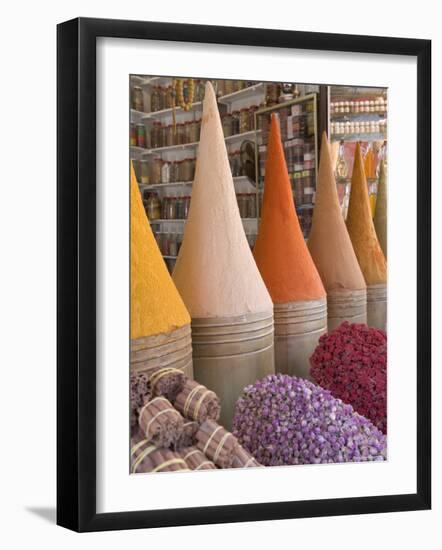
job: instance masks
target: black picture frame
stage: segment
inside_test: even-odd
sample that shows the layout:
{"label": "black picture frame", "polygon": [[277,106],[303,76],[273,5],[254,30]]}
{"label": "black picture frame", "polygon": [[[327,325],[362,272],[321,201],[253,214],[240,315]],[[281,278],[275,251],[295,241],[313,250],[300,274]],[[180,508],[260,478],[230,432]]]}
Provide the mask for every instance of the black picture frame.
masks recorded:
{"label": "black picture frame", "polygon": [[[78,531],[91,531],[218,523],[419,510],[430,509],[431,502],[431,172],[431,40],[349,35],[149,22],[79,18],[58,25],[57,32],[57,182],[57,494],[57,524]],[[420,191],[417,195],[417,409],[417,493],[384,496],[251,504],[97,514],[96,509],[96,167],[96,41],[97,37],[108,37],[286,48],[414,56],[417,60],[417,185]]]}

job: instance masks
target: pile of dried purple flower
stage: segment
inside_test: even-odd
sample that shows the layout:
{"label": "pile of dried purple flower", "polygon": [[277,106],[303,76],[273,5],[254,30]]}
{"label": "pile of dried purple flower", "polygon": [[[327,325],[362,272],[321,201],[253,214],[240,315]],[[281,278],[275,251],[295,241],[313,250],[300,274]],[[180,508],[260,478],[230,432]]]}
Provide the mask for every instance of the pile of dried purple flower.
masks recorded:
{"label": "pile of dried purple flower", "polygon": [[264,466],[370,461],[386,460],[386,436],[368,420],[354,411],[352,407],[333,397],[330,392],[308,381],[286,375],[279,374],[268,376],[245,388],[243,394],[238,400],[233,421],[233,432],[245,448]]}

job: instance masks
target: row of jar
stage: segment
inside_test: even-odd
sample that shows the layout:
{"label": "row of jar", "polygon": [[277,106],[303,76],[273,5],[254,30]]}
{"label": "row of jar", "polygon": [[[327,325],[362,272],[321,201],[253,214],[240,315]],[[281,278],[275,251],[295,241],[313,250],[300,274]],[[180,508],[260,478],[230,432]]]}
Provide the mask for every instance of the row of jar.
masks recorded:
{"label": "row of jar", "polygon": [[259,106],[257,104],[249,107],[245,107],[240,110],[236,110],[232,112],[221,115],[222,125],[225,138],[226,137],[254,130],[255,128],[254,113],[258,110]]}
{"label": "row of jar", "polygon": [[149,127],[142,123],[137,124],[130,122],[130,145],[150,149],[158,148],[177,145],[198,142],[199,140],[201,125],[201,119],[193,120],[175,124],[163,125],[159,121],[155,122]]}
{"label": "row of jar", "polygon": [[175,257],[178,255],[182,242],[183,237],[182,233],[162,231],[160,232],[154,233],[159,248],[163,256],[171,256]]}
{"label": "row of jar", "polygon": [[383,98],[378,98],[374,100],[341,101],[330,103],[330,113],[333,114],[358,113],[382,113],[386,111],[387,107],[387,100]]}
{"label": "row of jar", "polygon": [[163,183],[189,182],[193,181],[195,172],[196,161],[196,157],[187,158],[175,161],[171,161],[163,160],[160,156],[148,159],[135,159],[132,161],[138,182],[145,185],[155,185]]}
{"label": "row of jar", "polygon": [[166,196],[160,199],[159,194],[155,192],[145,192],[144,195],[143,201],[147,215],[150,221],[160,220],[166,220],[187,219],[191,199],[190,195],[176,196]]}
{"label": "row of jar", "polygon": [[[176,87],[173,81],[166,85],[156,85],[150,87],[150,93],[144,94],[142,86],[134,86],[131,91],[131,108],[141,112],[156,112],[177,106],[177,100]],[[204,97],[206,80],[194,79],[182,79],[183,96],[186,100],[195,103],[203,101]],[[216,80],[212,81],[217,97],[228,95],[254,85],[256,81],[234,80]]]}
{"label": "row of jar", "polygon": [[[165,196],[161,199],[158,193],[154,192],[145,191],[143,201],[148,218],[152,221],[159,220],[168,220],[187,219],[190,206],[191,195]],[[253,193],[237,193],[236,195],[241,218],[257,218],[257,212],[256,195]]]}
{"label": "row of jar", "polygon": [[[159,231],[154,233],[156,241],[162,255],[174,258],[178,255],[182,244],[183,239],[183,235],[181,232],[171,231]],[[246,233],[247,240],[251,249],[254,247],[256,240],[256,234],[252,233]]]}
{"label": "row of jar", "polygon": [[330,123],[330,129],[332,134],[348,134],[371,133],[385,133],[387,128],[387,120],[382,120],[380,121],[353,121]]}
{"label": "row of jar", "polygon": [[[284,150],[287,167],[289,173],[293,173],[308,170],[312,170],[316,167],[315,160],[315,145],[312,141],[308,141],[298,138],[297,138],[284,142]],[[259,145],[259,167],[261,176],[265,176],[265,167],[267,160],[267,145]]]}

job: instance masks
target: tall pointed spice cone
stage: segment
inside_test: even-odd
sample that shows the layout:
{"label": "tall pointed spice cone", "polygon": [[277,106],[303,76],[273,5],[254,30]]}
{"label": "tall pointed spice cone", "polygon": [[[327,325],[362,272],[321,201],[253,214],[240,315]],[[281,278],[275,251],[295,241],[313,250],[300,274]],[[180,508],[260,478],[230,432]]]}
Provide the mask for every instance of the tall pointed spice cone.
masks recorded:
{"label": "tall pointed spice cone", "polygon": [[[365,175],[367,180],[376,178],[375,161],[375,157],[372,146],[370,146],[365,156],[364,161],[364,169]],[[376,205],[376,193],[371,193],[373,194],[369,194],[369,201],[371,212],[372,219],[374,217]]]}
{"label": "tall pointed spice cone", "polygon": [[356,147],[351,184],[351,189],[348,213],[346,223],[353,246],[367,286],[367,324],[385,330],[386,326],[386,311],[387,301],[386,296],[387,266],[386,261],[377,237],[371,214],[369,198],[361,151],[359,142]]}
{"label": "tall pointed spice cone", "polygon": [[381,160],[380,166],[376,208],[374,220],[374,224],[379,243],[386,259],[387,257],[387,176],[385,162]]}
{"label": "tall pointed spice cone", "polygon": [[325,131],[322,137],[319,171],[317,182],[316,199],[308,245],[311,254],[327,293],[328,323],[328,329],[332,330],[344,321],[366,323],[366,285],[353,248],[342,214],[338,198],[336,184],[331,161],[330,148]]}
{"label": "tall pointed spice cone", "polygon": [[279,372],[307,378],[309,374],[309,359],[317,345],[319,337],[327,330],[327,316],[326,293],[304,239],[296,212],[281,139],[279,124],[275,114],[272,115],[265,174],[265,182],[261,222],[254,250],[254,257],[274,303],[275,341],[275,370]]}
{"label": "tall pointed spice cone", "polygon": [[151,376],[155,373],[155,386],[161,378],[163,383],[167,377],[172,377],[176,380],[177,371],[181,371],[189,377],[193,377],[190,316],[169,274],[154,237],[144,209],[133,168],[131,166],[131,343],[130,364],[132,373],[145,373]]}
{"label": "tall pointed spice cone", "polygon": [[245,386],[274,371],[273,344],[273,304],[251,253],[240,217],[215,95],[212,85],[207,82],[203,106],[202,127],[190,208],[182,244],[173,274],[174,281],[192,317],[192,332],[195,379],[217,393],[221,401],[221,423],[229,429],[236,400]]}

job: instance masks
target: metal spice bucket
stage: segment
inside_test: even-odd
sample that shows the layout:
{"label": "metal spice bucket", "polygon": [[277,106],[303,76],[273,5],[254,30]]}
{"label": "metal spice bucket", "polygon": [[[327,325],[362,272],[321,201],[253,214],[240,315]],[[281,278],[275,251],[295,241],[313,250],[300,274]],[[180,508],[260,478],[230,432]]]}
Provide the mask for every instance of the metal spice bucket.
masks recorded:
{"label": "metal spice bucket", "polygon": [[387,285],[385,284],[367,285],[367,322],[368,326],[375,327],[386,331],[387,315]]}
{"label": "metal spice bucket", "polygon": [[275,369],[277,373],[282,373],[309,379],[310,364],[309,360],[318,343],[319,337],[327,331],[327,302],[325,298],[316,300],[294,302],[282,304],[274,304],[275,346]]}
{"label": "metal spice bucket", "polygon": [[221,400],[221,409],[220,424],[230,430],[234,412],[235,404],[244,387],[269,374],[274,374],[274,333],[272,312],[255,314],[246,314],[234,317],[216,318],[198,318],[192,319],[192,338],[194,371],[196,380],[215,392]]}
{"label": "metal spice bucket", "polygon": [[160,368],[168,367],[180,370],[189,378],[193,378],[192,353],[191,331],[190,325],[186,325],[175,330],[165,333],[131,340],[130,359],[131,373],[139,373],[144,372],[148,374]]}
{"label": "metal spice bucket", "polygon": [[367,294],[366,289],[358,290],[339,289],[330,291],[327,294],[328,322],[328,332],[338,327],[342,322],[347,321],[350,323],[367,323]]}

